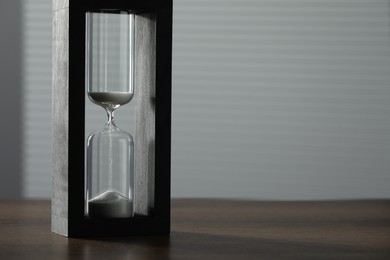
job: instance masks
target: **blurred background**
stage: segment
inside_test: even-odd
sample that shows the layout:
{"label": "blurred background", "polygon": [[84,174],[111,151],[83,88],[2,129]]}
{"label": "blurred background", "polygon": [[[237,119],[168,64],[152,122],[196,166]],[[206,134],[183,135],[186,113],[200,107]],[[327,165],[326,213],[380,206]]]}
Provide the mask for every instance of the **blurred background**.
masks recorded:
{"label": "blurred background", "polygon": [[[200,197],[258,199],[321,199],[390,198],[390,0],[174,0],[173,41],[172,188],[172,197]],[[51,0],[0,0],[0,72],[2,121],[0,130],[1,150],[0,198],[50,198],[51,191]]]}

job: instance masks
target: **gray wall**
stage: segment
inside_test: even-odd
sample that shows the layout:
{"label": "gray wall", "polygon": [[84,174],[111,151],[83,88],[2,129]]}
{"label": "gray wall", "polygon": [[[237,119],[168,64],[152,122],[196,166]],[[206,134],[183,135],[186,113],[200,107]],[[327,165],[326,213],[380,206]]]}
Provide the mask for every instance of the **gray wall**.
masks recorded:
{"label": "gray wall", "polygon": [[[174,2],[172,188],[174,197],[221,197],[271,199],[382,198],[390,197],[390,87],[390,5],[388,0],[271,0],[181,0]],[[24,60],[25,90],[24,105],[23,194],[28,197],[48,197],[50,193],[50,136],[50,72],[50,13],[50,0],[26,1],[31,5],[25,5]]]}
{"label": "gray wall", "polygon": [[52,0],[23,0],[22,12],[23,28],[23,86],[24,94],[22,98],[23,102],[23,148],[22,155],[23,169],[22,192],[24,197],[49,197],[51,193],[51,112],[52,108],[51,95],[52,75],[51,77],[52,33],[52,20],[51,16],[52,4]]}
{"label": "gray wall", "polygon": [[13,1],[0,1],[0,78],[1,96],[0,109],[1,113],[0,142],[0,163],[1,167],[0,176],[0,197],[8,198],[11,197],[20,197],[22,191],[21,186],[22,180],[21,145],[22,127],[21,129],[22,107],[21,101],[22,89],[22,75],[21,71],[22,67],[21,50],[22,52],[21,41],[22,41],[21,34],[22,27],[21,18],[21,4],[19,0]]}
{"label": "gray wall", "polygon": [[188,0],[175,2],[174,22],[173,99],[173,194],[177,196],[228,197],[293,199],[324,198],[390,197],[390,43],[389,0]]}

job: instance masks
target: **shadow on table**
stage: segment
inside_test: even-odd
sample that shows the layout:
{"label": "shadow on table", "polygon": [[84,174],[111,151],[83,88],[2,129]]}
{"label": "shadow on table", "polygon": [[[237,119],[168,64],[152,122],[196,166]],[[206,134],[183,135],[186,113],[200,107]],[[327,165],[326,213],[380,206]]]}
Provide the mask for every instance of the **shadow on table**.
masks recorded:
{"label": "shadow on table", "polygon": [[331,245],[323,243],[313,243],[298,241],[283,241],[272,239],[249,238],[225,235],[215,235],[187,232],[172,232],[170,236],[147,236],[126,238],[84,239],[69,239],[68,248],[68,259],[80,258],[85,259],[178,259],[299,259],[390,259],[390,248],[373,252],[371,248],[362,247],[358,248],[344,245]]}

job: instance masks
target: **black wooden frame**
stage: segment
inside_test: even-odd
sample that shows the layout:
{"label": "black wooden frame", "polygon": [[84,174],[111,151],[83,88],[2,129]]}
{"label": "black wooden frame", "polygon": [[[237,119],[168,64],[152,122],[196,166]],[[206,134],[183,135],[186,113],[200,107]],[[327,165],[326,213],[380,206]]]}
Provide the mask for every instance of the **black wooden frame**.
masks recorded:
{"label": "black wooden frame", "polygon": [[[64,9],[68,8],[69,35],[68,56],[68,97],[66,101],[68,108],[68,118],[67,129],[61,129],[68,132],[68,137],[63,137],[56,132],[59,124],[65,124],[53,113],[53,138],[53,146],[58,152],[53,154],[53,163],[66,164],[65,171],[59,172],[57,167],[53,167],[53,179],[61,179],[60,183],[53,183],[52,214],[52,231],[68,237],[93,236],[107,236],[149,234],[168,234],[170,230],[170,177],[171,133],[171,70],[172,48],[172,0],[71,0],[56,0],[58,5],[63,4]],[[153,13],[156,18],[156,77],[155,128],[155,155],[154,206],[152,215],[146,216],[122,219],[90,219],[84,215],[84,199],[85,185],[84,178],[85,156],[85,93],[85,42],[85,12],[99,10],[100,9],[113,9],[130,10],[136,13]],[[65,142],[68,146],[68,156],[64,159],[59,158],[58,153],[62,151],[58,144]],[[58,92],[53,94],[53,108],[61,109],[62,103],[58,98]],[[63,214],[59,214],[59,207],[66,207]],[[56,80],[53,76],[53,92],[55,92]],[[65,225],[59,225],[57,219],[61,219]],[[58,62],[54,56],[53,63]],[[62,75],[59,71],[55,76]],[[62,179],[58,178],[62,173]]]}

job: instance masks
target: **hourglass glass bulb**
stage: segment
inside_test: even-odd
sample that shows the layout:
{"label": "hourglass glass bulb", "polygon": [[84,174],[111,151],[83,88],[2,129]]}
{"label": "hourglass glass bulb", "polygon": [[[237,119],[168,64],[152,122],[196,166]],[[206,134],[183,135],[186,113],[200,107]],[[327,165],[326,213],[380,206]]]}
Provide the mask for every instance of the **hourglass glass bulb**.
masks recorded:
{"label": "hourglass glass bulb", "polygon": [[114,123],[113,118],[114,110],[130,102],[133,97],[133,78],[134,40],[134,15],[129,12],[117,10],[104,10],[96,13],[87,13],[87,33],[86,78],[89,100],[107,110],[108,120],[104,128],[93,133],[87,139],[87,159],[86,212],[89,217],[96,218],[124,218],[133,216],[134,192],[134,142],[132,136],[119,128]]}

